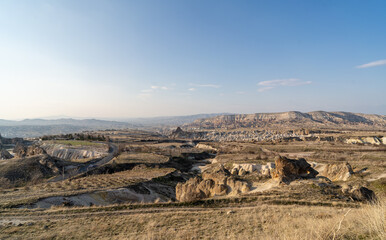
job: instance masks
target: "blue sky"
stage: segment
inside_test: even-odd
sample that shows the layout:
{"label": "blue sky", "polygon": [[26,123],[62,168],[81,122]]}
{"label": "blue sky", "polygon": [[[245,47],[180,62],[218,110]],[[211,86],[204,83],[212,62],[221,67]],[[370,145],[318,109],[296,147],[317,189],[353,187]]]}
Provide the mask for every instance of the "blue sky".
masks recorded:
{"label": "blue sky", "polygon": [[0,118],[11,119],[57,116],[117,118],[142,117],[222,112],[243,113],[288,111],[292,110],[305,111],[323,110],[328,111],[344,111],[386,114],[386,1],[191,1],[149,1],[80,0],[74,1],[25,1],[1,0],[0,5],[0,79],[1,93]]}

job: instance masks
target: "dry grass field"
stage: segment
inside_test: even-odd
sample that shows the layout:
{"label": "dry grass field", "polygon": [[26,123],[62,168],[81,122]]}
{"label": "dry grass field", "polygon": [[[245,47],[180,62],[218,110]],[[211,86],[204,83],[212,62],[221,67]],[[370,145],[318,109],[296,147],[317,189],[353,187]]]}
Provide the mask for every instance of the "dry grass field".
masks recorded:
{"label": "dry grass field", "polygon": [[150,153],[124,153],[120,155],[114,160],[117,164],[142,163],[140,164],[152,163],[163,163],[168,162],[169,158],[163,155],[156,154]]}
{"label": "dry grass field", "polygon": [[[61,208],[48,210],[45,214],[33,213],[25,217],[13,217],[15,222],[19,221],[18,226],[9,224],[0,228],[0,239],[153,239],[306,239],[385,239],[385,203],[381,202],[376,205],[368,205],[355,208],[288,205],[278,205],[256,204],[252,206],[190,208],[192,207],[176,208],[158,208],[127,210],[116,210],[111,212],[104,208],[76,209],[70,210]],[[13,219],[9,215],[6,219]]]}
{"label": "dry grass field", "polygon": [[111,174],[104,174],[92,175],[75,179],[68,179],[63,181],[39,184],[22,188],[18,188],[9,190],[4,190],[1,192],[0,207],[6,207],[19,206],[17,205],[32,203],[38,199],[39,199],[57,196],[70,196],[104,190],[121,188],[162,176],[174,171],[174,169],[166,168],[159,169],[147,168],[136,168],[138,169],[124,171]]}

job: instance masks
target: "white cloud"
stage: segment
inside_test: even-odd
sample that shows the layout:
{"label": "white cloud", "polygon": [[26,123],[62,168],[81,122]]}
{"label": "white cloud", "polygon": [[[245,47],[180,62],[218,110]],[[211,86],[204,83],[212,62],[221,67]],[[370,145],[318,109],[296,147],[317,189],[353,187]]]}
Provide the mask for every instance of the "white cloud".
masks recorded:
{"label": "white cloud", "polygon": [[237,91],[236,94],[243,95],[247,93],[244,91]]}
{"label": "white cloud", "polygon": [[258,92],[262,92],[267,91],[274,88],[275,87],[262,87],[264,88],[260,88],[259,87]]}
{"label": "white cloud", "polygon": [[294,86],[307,85],[313,83],[310,81],[303,81],[299,79],[294,78],[291,78],[287,79],[278,79],[274,80],[262,81],[257,84],[258,86],[262,86],[257,90],[260,92],[262,92],[273,89],[273,88],[285,86]]}
{"label": "white cloud", "polygon": [[191,91],[195,91],[197,89],[195,88],[190,88],[187,90]]}
{"label": "white cloud", "polygon": [[169,90],[169,88],[165,86],[153,86],[155,85],[152,86],[148,89],[141,90],[141,93],[150,93],[154,92],[158,90]]}
{"label": "white cloud", "polygon": [[357,66],[356,68],[366,68],[373,67],[377,66],[386,65],[386,59],[382,60],[372,62]]}
{"label": "white cloud", "polygon": [[167,90],[169,89],[165,86],[153,86],[155,85],[151,86],[151,89],[155,89],[153,90],[159,89],[163,90]]}
{"label": "white cloud", "polygon": [[220,85],[210,84],[189,84],[192,86],[199,87],[214,88],[218,88],[222,87]]}

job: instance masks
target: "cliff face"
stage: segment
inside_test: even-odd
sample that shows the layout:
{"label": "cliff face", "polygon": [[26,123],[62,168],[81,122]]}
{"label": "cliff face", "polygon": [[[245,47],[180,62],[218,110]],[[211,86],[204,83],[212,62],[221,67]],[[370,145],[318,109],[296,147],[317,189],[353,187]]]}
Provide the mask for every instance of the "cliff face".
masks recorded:
{"label": "cliff face", "polygon": [[305,113],[293,111],[292,112],[274,113],[239,114],[233,115],[223,115],[211,118],[197,120],[190,124],[184,126],[185,129],[194,128],[204,129],[227,128],[256,127],[285,127],[292,128],[296,127],[323,128],[358,128],[381,129],[386,129],[386,116],[382,115],[366,114],[342,112],[328,112],[320,111]]}

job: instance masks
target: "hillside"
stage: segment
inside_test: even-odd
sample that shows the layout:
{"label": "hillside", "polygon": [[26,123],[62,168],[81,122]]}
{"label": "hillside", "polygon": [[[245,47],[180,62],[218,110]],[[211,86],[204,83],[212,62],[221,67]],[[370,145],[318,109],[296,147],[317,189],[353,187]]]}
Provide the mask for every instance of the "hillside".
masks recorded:
{"label": "hillside", "polygon": [[0,119],[0,132],[2,136],[11,138],[16,137],[36,137],[44,135],[64,134],[84,131],[88,130],[111,129],[121,129],[134,127],[134,125],[126,122],[108,121],[92,119],[77,120],[75,119],[68,118],[66,119],[46,120],[44,119],[26,119],[21,121],[17,121],[5,120]]}
{"label": "hillside", "polygon": [[219,128],[230,129],[246,127],[265,128],[322,128],[361,129],[371,129],[386,130],[386,116],[382,115],[341,112],[331,112],[317,111],[305,113],[294,111],[289,112],[275,113],[238,114],[230,115],[223,115],[210,118],[199,119],[190,124],[183,125],[185,129],[214,129]]}

